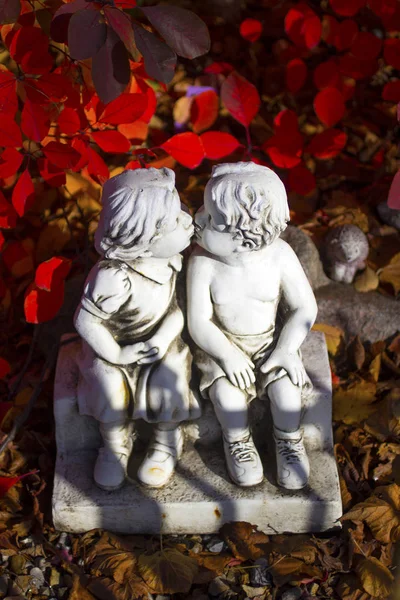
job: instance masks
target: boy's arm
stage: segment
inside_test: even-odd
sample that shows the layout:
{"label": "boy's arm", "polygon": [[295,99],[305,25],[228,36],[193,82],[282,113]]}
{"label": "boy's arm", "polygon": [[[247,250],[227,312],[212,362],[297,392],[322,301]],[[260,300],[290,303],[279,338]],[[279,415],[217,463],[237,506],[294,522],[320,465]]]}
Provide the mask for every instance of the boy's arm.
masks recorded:
{"label": "boy's arm", "polygon": [[254,364],[232,344],[219,328],[212,322],[213,308],[210,291],[212,268],[211,260],[201,255],[192,255],[189,261],[187,277],[188,326],[191,337],[198,346],[217,361],[225,372],[230,382],[241,389],[248,387],[255,381]]}
{"label": "boy's arm", "polygon": [[292,355],[297,352],[315,321],[318,310],[314,294],[307,278],[298,258],[290,246],[281,240],[282,247],[279,249],[280,257],[281,283],[282,292],[288,308],[288,314],[279,336],[276,348],[286,351]]}

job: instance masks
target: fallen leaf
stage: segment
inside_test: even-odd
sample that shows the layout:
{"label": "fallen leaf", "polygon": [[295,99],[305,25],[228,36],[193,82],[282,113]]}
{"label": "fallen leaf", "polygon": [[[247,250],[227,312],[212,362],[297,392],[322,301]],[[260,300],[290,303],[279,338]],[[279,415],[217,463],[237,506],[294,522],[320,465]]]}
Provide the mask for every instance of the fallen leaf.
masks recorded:
{"label": "fallen leaf", "polygon": [[377,383],[379,379],[380,370],[381,366],[382,358],[382,354],[378,354],[372,361],[370,364],[368,372],[374,382]]}
{"label": "fallen leaf", "polygon": [[327,324],[319,323],[313,324],[312,330],[321,331],[325,334],[326,343],[327,343],[328,352],[333,356],[337,353],[341,340],[345,333],[340,329],[336,327],[331,326]]}
{"label": "fallen leaf", "polygon": [[258,531],[256,526],[246,522],[236,521],[238,522],[227,523],[220,529],[219,534],[229,547],[235,558],[243,560],[256,559],[264,555],[263,545],[268,543],[269,539],[267,535]]}
{"label": "fallen leaf", "polygon": [[[135,575],[129,581],[122,585],[110,578],[106,577],[97,577],[90,580],[88,584],[87,589],[95,595],[96,599],[103,600],[139,600],[144,597],[147,600],[150,596],[148,588],[139,576]],[[81,600],[78,596],[75,600]]]}
{"label": "fallen leaf", "polygon": [[365,522],[371,530],[374,537],[379,541],[384,543],[397,542],[400,538],[400,486],[394,483],[388,486],[382,486],[378,487],[374,490],[373,495],[363,502],[357,504],[347,513],[340,519],[343,521],[348,520]]}
{"label": "fallen leaf", "polygon": [[388,597],[392,590],[392,585],[394,581],[394,577],[387,567],[382,564],[376,557],[369,557],[361,560],[356,567],[356,571],[361,581],[363,589],[374,597]]}
{"label": "fallen leaf", "polygon": [[363,345],[358,335],[352,340],[352,341],[349,345],[347,351],[348,357],[353,367],[357,370],[361,369],[365,361],[365,350]]}
{"label": "fallen leaf", "polygon": [[376,384],[363,380],[350,385],[347,389],[341,387],[334,391],[333,398],[333,420],[342,421],[347,424],[359,423],[370,416],[376,409],[376,405],[372,405],[376,399]]}
{"label": "fallen leaf", "polygon": [[389,264],[378,271],[379,278],[381,282],[389,283],[393,286],[395,294],[398,294],[400,291],[400,253],[398,253],[390,260]]}
{"label": "fallen leaf", "polygon": [[195,577],[198,571],[198,565],[195,559],[189,556],[185,555],[173,548],[167,548],[150,555],[143,554],[139,556],[138,563],[138,569],[140,574],[152,593],[163,594],[188,593],[193,583]]}
{"label": "fallen leaf", "polygon": [[368,265],[361,274],[357,276],[353,284],[355,289],[359,292],[363,293],[366,292],[372,291],[377,289],[379,285],[379,278],[375,271],[373,271]]}

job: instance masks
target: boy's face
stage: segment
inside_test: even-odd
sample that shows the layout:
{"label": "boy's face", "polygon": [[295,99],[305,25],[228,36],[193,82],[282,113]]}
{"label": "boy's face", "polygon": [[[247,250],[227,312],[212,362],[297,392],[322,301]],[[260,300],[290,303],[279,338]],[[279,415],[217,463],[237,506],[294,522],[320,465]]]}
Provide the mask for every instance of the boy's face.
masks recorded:
{"label": "boy's face", "polygon": [[228,256],[243,248],[242,243],[242,238],[237,236],[236,231],[229,231],[228,226],[225,224],[223,216],[218,212],[211,198],[210,192],[206,189],[204,200],[204,205],[196,212],[195,219],[195,240],[199,245],[212,254],[219,256]]}
{"label": "boy's face", "polygon": [[194,232],[193,220],[186,208],[182,204],[182,209],[178,199],[172,210],[171,210],[169,222],[161,237],[151,244],[148,249],[152,256],[159,258],[169,258],[179,253],[190,245],[191,238]]}

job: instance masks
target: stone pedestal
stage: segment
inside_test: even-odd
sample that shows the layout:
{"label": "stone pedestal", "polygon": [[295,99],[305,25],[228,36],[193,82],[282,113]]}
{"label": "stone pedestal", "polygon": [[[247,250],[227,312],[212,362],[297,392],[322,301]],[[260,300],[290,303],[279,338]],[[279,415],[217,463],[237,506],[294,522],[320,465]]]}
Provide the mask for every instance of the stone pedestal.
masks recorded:
{"label": "stone pedestal", "polygon": [[331,378],[325,342],[322,333],[312,331],[302,347],[303,361],[314,386],[313,394],[304,401],[302,424],[305,442],[311,465],[310,485],[299,492],[281,491],[274,483],[275,464],[268,404],[257,400],[251,406],[254,439],[264,463],[265,478],[261,484],[253,488],[240,488],[230,482],[225,468],[220,430],[211,406],[207,403],[202,418],[186,426],[186,444],[184,453],[170,482],[160,490],[147,489],[135,482],[135,474],[144,454],[151,427],[144,423],[137,423],[137,436],[129,467],[129,481],[119,490],[112,492],[101,491],[93,482],[92,471],[100,438],[96,421],[78,414],[76,395],[78,372],[75,358],[80,342],[77,336],[64,336],[58,359],[55,386],[55,411],[57,446],[58,451],[53,496],[53,515],[55,528],[63,531],[82,532],[98,527],[121,533],[214,533],[226,522],[242,520],[255,524],[266,533],[325,531],[339,525],[337,520],[342,514],[338,476],[334,458],[331,425]]}

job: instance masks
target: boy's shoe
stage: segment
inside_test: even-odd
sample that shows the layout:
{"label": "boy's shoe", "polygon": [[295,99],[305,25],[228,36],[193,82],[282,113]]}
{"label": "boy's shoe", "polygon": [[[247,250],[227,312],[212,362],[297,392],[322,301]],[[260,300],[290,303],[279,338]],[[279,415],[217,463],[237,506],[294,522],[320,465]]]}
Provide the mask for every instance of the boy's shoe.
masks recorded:
{"label": "boy's shoe", "polygon": [[274,437],[276,448],[277,472],[277,481],[279,486],[289,490],[299,490],[306,486],[308,482],[310,471],[309,461],[304,447],[302,434],[299,430],[292,432],[284,432],[274,427]]}
{"label": "boy's shoe", "polygon": [[184,439],[183,433],[179,425],[175,429],[167,430],[156,428],[153,439],[148,449],[145,457],[138,470],[137,476],[140,482],[148,487],[158,488],[164,486],[173,474],[177,460],[181,457],[183,449]]}
{"label": "boy's shoe", "polygon": [[100,432],[102,436],[104,445],[99,451],[94,470],[94,479],[96,484],[101,488],[108,491],[112,491],[121,487],[125,481],[128,461],[132,449],[133,441],[131,435],[131,425],[125,423],[116,422],[112,423],[100,423]]}
{"label": "boy's shoe", "polygon": [[223,435],[223,442],[226,462],[229,475],[233,482],[238,485],[244,487],[249,487],[259,484],[263,479],[263,469],[259,454],[254,444],[250,431],[247,436],[241,440],[233,442],[227,441]]}

